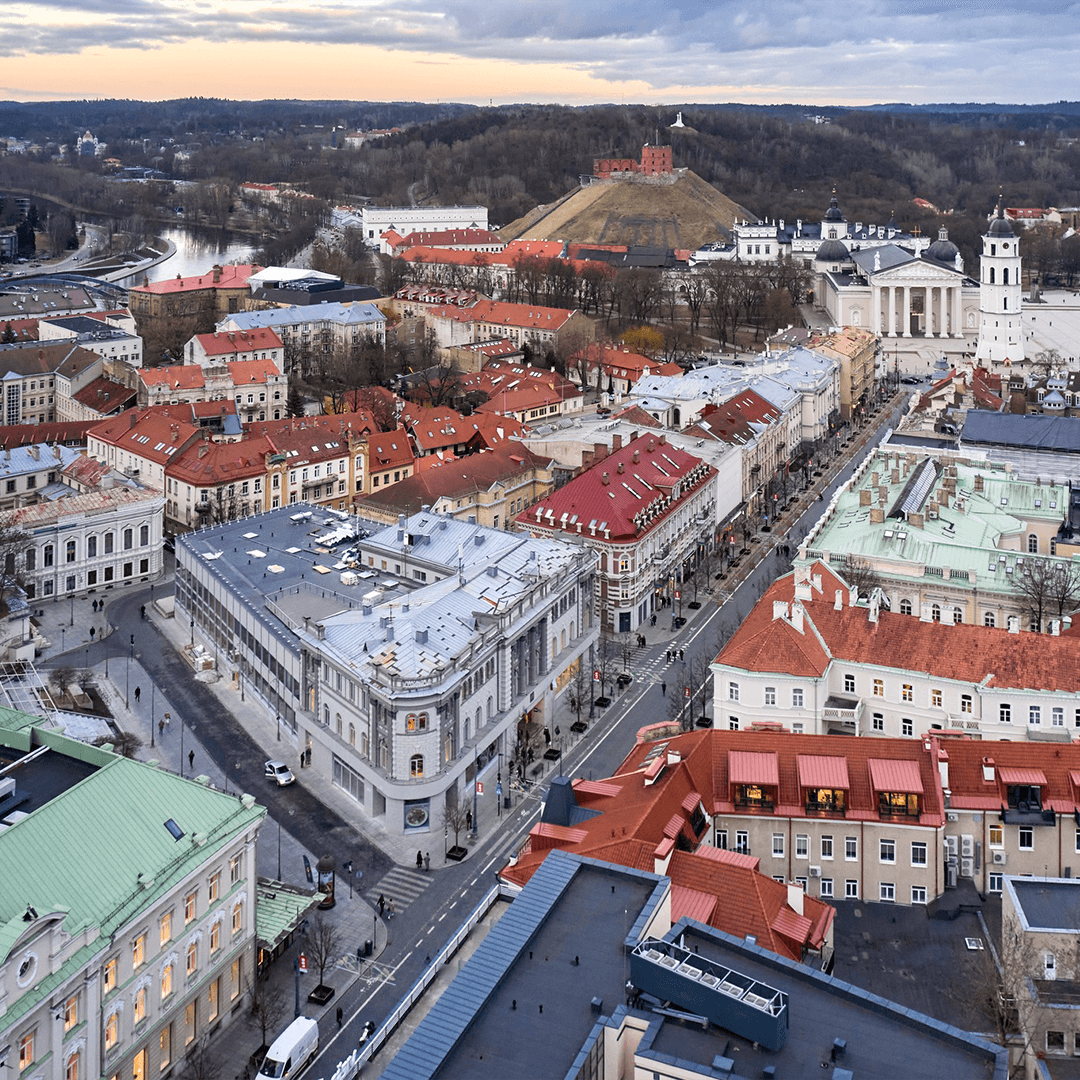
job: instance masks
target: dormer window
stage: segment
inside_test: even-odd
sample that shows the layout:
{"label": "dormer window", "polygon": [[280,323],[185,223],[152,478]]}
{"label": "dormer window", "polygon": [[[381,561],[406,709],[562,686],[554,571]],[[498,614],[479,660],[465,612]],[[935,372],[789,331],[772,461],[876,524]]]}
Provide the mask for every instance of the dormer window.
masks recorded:
{"label": "dormer window", "polygon": [[806,813],[835,813],[844,814],[846,810],[847,794],[850,789],[846,758],[811,755],[798,755],[797,763],[800,787],[802,791]]}
{"label": "dormer window", "polygon": [[923,787],[919,764],[913,760],[897,760],[869,759],[868,764],[872,789],[877,794],[879,814],[883,817],[918,817],[920,798],[923,793]]}
{"label": "dormer window", "polygon": [[779,785],[778,762],[776,753],[763,752],[729,751],[728,756],[729,779],[734,804],[737,808],[770,811],[774,810]]}
{"label": "dormer window", "polygon": [[1022,812],[1040,812],[1042,808],[1041,794],[1047,783],[1045,775],[1041,770],[1031,768],[999,767],[998,774],[1000,781],[1005,785],[1007,807]]}

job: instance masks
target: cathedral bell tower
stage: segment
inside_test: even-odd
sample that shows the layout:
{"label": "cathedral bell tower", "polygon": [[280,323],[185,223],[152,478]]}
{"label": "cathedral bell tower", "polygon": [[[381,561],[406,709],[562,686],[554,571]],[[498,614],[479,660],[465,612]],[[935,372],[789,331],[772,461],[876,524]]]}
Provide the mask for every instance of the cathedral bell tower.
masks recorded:
{"label": "cathedral bell tower", "polygon": [[1021,316],[1021,262],[1018,240],[1009,221],[1005,218],[999,198],[997,210],[984,237],[980,265],[980,318],[976,357],[978,364],[999,365],[1006,362],[1015,363],[1024,359],[1024,346]]}

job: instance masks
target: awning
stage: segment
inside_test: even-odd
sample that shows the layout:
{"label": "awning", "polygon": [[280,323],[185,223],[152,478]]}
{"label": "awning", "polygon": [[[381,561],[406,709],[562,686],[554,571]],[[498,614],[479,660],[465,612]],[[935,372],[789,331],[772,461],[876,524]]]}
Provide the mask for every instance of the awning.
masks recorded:
{"label": "awning", "polygon": [[918,762],[911,760],[895,760],[869,759],[868,763],[872,788],[876,792],[889,792],[909,794],[922,794],[924,790]]}
{"label": "awning", "polygon": [[1033,768],[1015,767],[998,767],[998,775],[1005,784],[1022,785],[1031,785],[1046,786],[1047,782],[1045,775],[1041,770]]}
{"label": "awning", "polygon": [[799,783],[801,788],[850,790],[846,758],[825,756],[797,755]]}
{"label": "awning", "polygon": [[728,762],[729,782],[736,784],[752,784],[779,787],[778,757],[775,752],[728,751]]}

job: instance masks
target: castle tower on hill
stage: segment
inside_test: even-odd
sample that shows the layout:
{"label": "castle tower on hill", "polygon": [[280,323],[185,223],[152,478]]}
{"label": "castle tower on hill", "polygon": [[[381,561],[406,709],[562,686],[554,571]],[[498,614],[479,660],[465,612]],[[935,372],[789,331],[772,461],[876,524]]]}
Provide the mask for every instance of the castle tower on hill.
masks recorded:
{"label": "castle tower on hill", "polygon": [[646,143],[642,149],[640,162],[630,159],[594,159],[594,177],[601,179],[609,179],[615,175],[627,173],[648,176],[658,176],[673,173],[672,146],[652,146]]}
{"label": "castle tower on hill", "polygon": [[1021,318],[1021,260],[1018,240],[1009,221],[1004,217],[1000,199],[997,210],[984,237],[980,265],[980,317],[976,361],[983,364],[1015,363],[1024,359],[1025,354]]}

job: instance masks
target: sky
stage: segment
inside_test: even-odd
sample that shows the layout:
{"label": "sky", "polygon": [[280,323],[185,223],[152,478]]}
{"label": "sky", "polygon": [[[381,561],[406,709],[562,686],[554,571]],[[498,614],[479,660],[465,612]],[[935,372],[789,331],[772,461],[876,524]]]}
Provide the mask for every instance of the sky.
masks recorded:
{"label": "sky", "polygon": [[856,4],[823,0],[487,0],[6,0],[0,6],[0,99],[23,101],[115,97],[149,100],[186,97],[457,101],[501,104],[513,102],[717,102],[833,104],[968,102],[1037,103],[1080,99],[1080,66],[1074,62],[1080,43],[1080,3],[904,0],[871,0]]}

